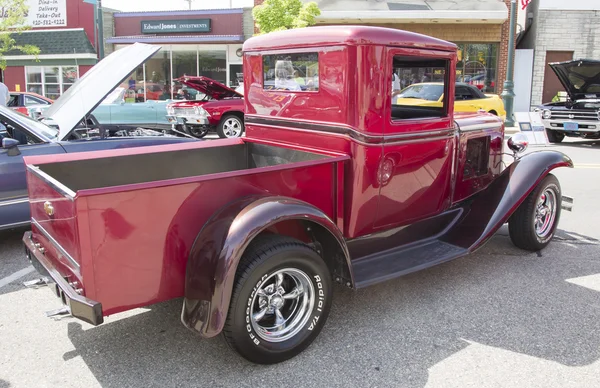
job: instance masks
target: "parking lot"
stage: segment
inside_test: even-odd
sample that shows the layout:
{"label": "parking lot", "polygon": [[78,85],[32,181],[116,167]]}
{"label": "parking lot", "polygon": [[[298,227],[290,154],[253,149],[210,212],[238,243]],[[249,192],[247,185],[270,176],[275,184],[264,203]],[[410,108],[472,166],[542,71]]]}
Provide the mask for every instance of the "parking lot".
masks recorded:
{"label": "parking lot", "polygon": [[339,287],[335,291],[333,308],[324,329],[311,347],[292,360],[273,366],[262,366],[248,363],[231,350],[220,337],[204,340],[184,328],[179,319],[182,300],[175,300],[109,317],[104,324],[95,327],[68,317],[58,320],[46,318],[44,312],[61,306],[49,289],[25,289],[21,282],[35,278],[35,273],[25,260],[20,240],[26,228],[0,233],[0,387],[159,387],[182,386],[213,387],[245,386],[400,387],[597,387],[600,374],[600,207],[597,197],[600,192],[600,142],[567,139],[564,144],[547,148],[563,151],[574,159],[576,168],[556,170],[564,194],[576,198],[573,212],[563,212],[556,239],[547,249],[537,253],[524,252],[511,245],[506,226],[486,245],[475,254],[431,269],[355,292]]}

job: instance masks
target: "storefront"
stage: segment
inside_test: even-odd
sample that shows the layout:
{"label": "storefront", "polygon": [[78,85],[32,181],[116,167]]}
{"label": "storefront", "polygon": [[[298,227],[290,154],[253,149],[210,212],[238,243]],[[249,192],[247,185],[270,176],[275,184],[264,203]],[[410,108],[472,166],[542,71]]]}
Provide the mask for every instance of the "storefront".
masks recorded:
{"label": "storefront", "polygon": [[11,36],[15,41],[15,45],[34,45],[40,49],[40,54],[36,57],[29,55],[17,50],[11,50],[3,55],[7,65],[2,75],[2,80],[11,91],[28,91],[37,93],[53,99],[57,98],[75,82],[75,80],[97,63],[97,57],[95,43],[94,5],[80,0],[54,0],[50,2],[35,0],[25,0],[29,8],[25,23],[32,28],[21,33],[15,33]]}
{"label": "storefront", "polygon": [[[318,4],[322,14],[316,18],[317,25],[338,25],[348,24],[369,25],[400,29],[424,34],[458,44],[457,81],[470,83],[489,93],[500,93],[506,73],[506,64],[508,51],[508,11],[511,0],[463,0],[459,2],[442,0],[390,0],[383,2],[372,0],[315,0]],[[255,5],[261,4],[263,0],[255,0]]]}
{"label": "storefront", "polygon": [[114,45],[114,51],[136,42],[160,45],[161,50],[135,71],[123,86],[135,91],[136,101],[176,98],[178,90],[183,87],[174,81],[183,76],[205,76],[235,88],[242,80],[242,45],[245,39],[244,30],[244,9],[225,9],[222,10],[198,11],[132,12],[114,14],[114,36],[106,39],[106,43]]}

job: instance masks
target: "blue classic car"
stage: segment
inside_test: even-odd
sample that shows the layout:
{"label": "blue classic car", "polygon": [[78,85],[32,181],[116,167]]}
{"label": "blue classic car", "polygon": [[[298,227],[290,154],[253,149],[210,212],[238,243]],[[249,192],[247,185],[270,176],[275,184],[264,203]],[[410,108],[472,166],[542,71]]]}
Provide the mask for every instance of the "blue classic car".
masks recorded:
{"label": "blue classic car", "polygon": [[82,77],[44,112],[44,119],[40,121],[4,107],[0,106],[0,135],[2,146],[0,150],[0,230],[29,224],[30,218],[26,184],[24,157],[35,155],[91,151],[197,141],[199,140],[165,135],[161,132],[144,130],[122,131],[115,135],[105,129],[94,120],[90,123],[89,115],[112,90],[118,85],[139,65],[161,48],[160,47],[137,43],[131,46],[118,50],[101,61]]}

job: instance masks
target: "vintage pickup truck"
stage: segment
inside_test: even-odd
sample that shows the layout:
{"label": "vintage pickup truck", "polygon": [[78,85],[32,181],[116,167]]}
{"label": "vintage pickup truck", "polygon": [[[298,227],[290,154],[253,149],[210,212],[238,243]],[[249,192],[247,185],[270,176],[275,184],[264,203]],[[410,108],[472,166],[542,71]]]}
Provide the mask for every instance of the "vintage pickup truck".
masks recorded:
{"label": "vintage pickup truck", "polygon": [[[206,338],[222,333],[229,345],[247,359],[257,363],[277,363],[297,355],[313,341],[325,323],[332,301],[333,283],[356,289],[391,279],[472,253],[483,245],[506,222],[514,245],[535,252],[545,247],[553,237],[561,214],[562,196],[558,180],[549,172],[558,167],[572,167],[572,161],[561,152],[545,151],[516,154],[526,144],[517,138],[508,141],[516,160],[507,166],[503,166],[504,128],[501,119],[488,113],[453,114],[457,49],[454,44],[417,34],[385,28],[357,26],[326,26],[279,32],[251,38],[244,45],[244,68],[246,137],[195,143],[26,158],[32,229],[23,236],[27,256],[43,275],[35,284],[51,284],[65,306],[51,314],[69,314],[97,326],[105,316],[183,296],[182,324]],[[392,102],[392,73],[436,74],[436,82],[443,82],[447,98],[441,107],[401,106]],[[311,79],[295,80],[287,69],[298,68]]]}

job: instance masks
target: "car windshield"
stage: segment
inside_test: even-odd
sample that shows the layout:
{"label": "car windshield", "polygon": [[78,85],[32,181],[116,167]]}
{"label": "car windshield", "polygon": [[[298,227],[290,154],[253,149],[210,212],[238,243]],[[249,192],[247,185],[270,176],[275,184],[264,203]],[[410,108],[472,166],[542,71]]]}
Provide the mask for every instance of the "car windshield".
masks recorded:
{"label": "car windshield", "polygon": [[22,126],[26,128],[37,135],[41,138],[49,140],[53,140],[57,139],[59,133],[58,128],[53,128],[48,126],[43,123],[21,113],[17,111],[1,106],[0,107],[0,116],[4,116],[5,120],[11,121]]}
{"label": "car windshield", "polygon": [[438,101],[443,94],[444,88],[442,84],[415,84],[406,88],[400,92],[397,96],[399,98],[410,98],[426,100],[433,101]]}

